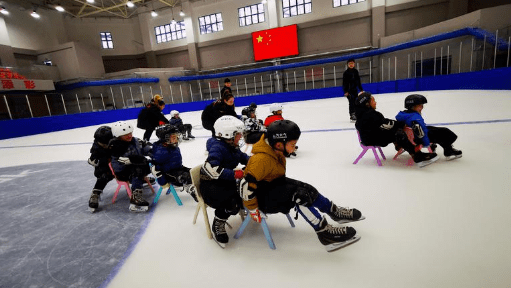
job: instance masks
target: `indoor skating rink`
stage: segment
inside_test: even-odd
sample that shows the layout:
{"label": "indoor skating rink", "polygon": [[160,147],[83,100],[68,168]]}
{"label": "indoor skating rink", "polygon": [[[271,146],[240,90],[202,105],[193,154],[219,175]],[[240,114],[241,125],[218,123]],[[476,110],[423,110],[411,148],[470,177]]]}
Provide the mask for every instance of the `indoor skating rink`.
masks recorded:
{"label": "indoor skating rink", "polygon": [[[241,223],[240,217],[231,217],[229,222],[234,229],[226,229],[231,239],[224,250],[206,236],[202,212],[192,226],[196,204],[188,194],[178,191],[184,206],[178,206],[171,195],[162,195],[158,203],[147,213],[129,213],[127,196],[122,189],[115,205],[111,201],[117,184],[112,180],[105,189],[99,212],[88,213],[88,200],[94,183],[93,168],[86,163],[96,126],[5,140],[0,140],[0,218],[5,229],[0,230],[0,287],[211,287],[374,287],[413,288],[448,287],[511,287],[511,91],[452,90],[418,92],[428,97],[422,114],[428,124],[448,127],[459,136],[454,147],[463,151],[463,158],[445,161],[442,148],[438,147],[439,161],[426,167],[406,166],[409,156],[405,154],[394,160],[395,150],[392,144],[382,149],[387,158],[380,168],[370,150],[355,166],[353,162],[361,152],[353,122],[349,123],[347,99],[339,98],[284,103],[283,118],[295,121],[302,130],[297,158],[287,160],[287,176],[310,183],[335,204],[360,209],[367,219],[350,224],[361,237],[360,241],[335,252],[326,252],[311,227],[301,218],[295,219],[296,227],[291,228],[284,215],[270,215],[267,221],[278,249],[270,250],[260,226],[251,222],[240,239],[232,238]],[[205,143],[211,133],[200,126],[200,111],[181,113],[181,118],[194,126],[193,134],[198,138],[180,143],[184,166],[193,167],[205,161]],[[392,119],[403,107],[404,98],[411,93],[375,94],[378,111]],[[268,105],[258,105],[257,116],[263,119],[269,114]],[[147,189],[143,194],[151,202],[154,197]],[[134,136],[142,138],[143,130],[135,129]],[[210,222],[214,217],[213,210],[209,209]],[[40,174],[34,181],[28,176]],[[243,107],[236,107],[239,115]],[[157,140],[153,132],[152,142]]]}

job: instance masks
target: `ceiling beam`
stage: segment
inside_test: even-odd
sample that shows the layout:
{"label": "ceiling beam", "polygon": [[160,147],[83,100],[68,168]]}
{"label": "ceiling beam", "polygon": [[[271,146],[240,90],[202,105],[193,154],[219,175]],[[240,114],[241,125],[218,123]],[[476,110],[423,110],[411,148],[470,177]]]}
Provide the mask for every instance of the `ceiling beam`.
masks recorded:
{"label": "ceiling beam", "polygon": [[[89,6],[92,6],[98,10],[94,11],[80,15],[80,17],[84,17],[88,16],[102,12],[108,12],[114,14],[116,14],[110,10],[117,8],[119,8],[126,5],[126,2],[129,0],[123,0],[123,2],[119,4],[112,6],[102,8],[92,5],[89,4]],[[142,0],[131,0],[131,2],[135,4],[136,3],[144,1]],[[126,18],[127,16],[127,12],[123,17]],[[73,0],[76,1],[80,2],[80,0]]]}

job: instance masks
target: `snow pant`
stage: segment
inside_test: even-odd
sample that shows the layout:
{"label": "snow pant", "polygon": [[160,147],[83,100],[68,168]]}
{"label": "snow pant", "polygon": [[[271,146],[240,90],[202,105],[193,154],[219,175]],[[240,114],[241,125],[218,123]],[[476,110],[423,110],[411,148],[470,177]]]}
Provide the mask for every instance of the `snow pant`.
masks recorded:
{"label": "snow pant", "polygon": [[166,182],[176,186],[181,186],[185,185],[192,184],[192,181],[190,173],[190,168],[184,167],[183,165],[183,167],[166,171],[164,171],[164,175]]}
{"label": "snow pant", "polygon": [[358,90],[354,89],[356,90],[352,90],[348,91],[348,96],[345,97],[348,99],[349,105],[349,112],[350,116],[355,114],[355,112],[356,100],[358,96]]}
{"label": "snow pant", "polygon": [[235,180],[230,181],[229,180],[218,180],[201,180],[200,191],[205,203],[209,206],[215,209],[215,216],[221,219],[228,219],[232,215],[236,215],[243,206],[242,204],[242,200],[237,190],[237,185]]}
{"label": "snow pant", "polygon": [[96,167],[95,166],[94,175],[97,179],[97,180],[94,186],[94,189],[102,190],[105,188],[109,181],[111,181],[114,177],[108,165],[101,165]]}
{"label": "snow pant", "polygon": [[131,187],[132,191],[138,189],[142,189],[143,185],[145,182],[145,178],[150,172],[151,174],[150,168],[148,164],[138,165],[130,164],[132,165],[125,165],[123,171],[115,172],[118,180],[123,181],[128,181],[131,183]]}
{"label": "snow pant", "polygon": [[143,136],[143,140],[149,141],[155,128],[149,128],[147,129],[146,129],[144,134]]}
{"label": "snow pant", "polygon": [[297,211],[315,230],[319,230],[319,225],[323,217],[317,210],[327,214],[331,211],[332,202],[317,191],[317,189],[311,185],[297,180],[285,177],[281,177],[270,182],[258,182],[258,188],[255,193],[258,201],[259,209],[265,213],[271,214],[274,213],[281,213],[288,214],[291,208],[296,207]]}
{"label": "snow pant", "polygon": [[192,125],[190,124],[183,124],[178,126],[178,130],[179,130],[181,134],[187,137],[189,137],[191,135]]}
{"label": "snow pant", "polygon": [[431,143],[435,143],[441,146],[442,148],[451,147],[454,142],[456,141],[457,137],[457,135],[449,129],[444,127],[427,126],[428,132],[428,137]]}

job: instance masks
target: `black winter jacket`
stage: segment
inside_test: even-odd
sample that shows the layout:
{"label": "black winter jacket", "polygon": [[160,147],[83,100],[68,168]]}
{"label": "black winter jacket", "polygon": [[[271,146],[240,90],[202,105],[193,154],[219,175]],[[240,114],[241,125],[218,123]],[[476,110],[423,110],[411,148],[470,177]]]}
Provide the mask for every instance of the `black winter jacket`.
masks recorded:
{"label": "black winter jacket", "polygon": [[363,90],[358,70],[354,68],[348,68],[343,74],[343,89],[344,93],[348,93],[353,96],[357,96],[358,94],[357,87],[359,91]]}
{"label": "black winter jacket", "polygon": [[216,120],[221,117],[226,115],[230,115],[239,118],[235,111],[234,105],[230,106],[226,104],[221,100],[217,100],[209,105],[203,110],[201,117],[203,127],[208,130],[213,131],[214,129],[213,127]]}
{"label": "black winter jacket", "polygon": [[167,125],[169,123],[168,119],[163,115],[159,107],[156,104],[150,103],[140,111],[137,120],[137,127],[146,130],[151,129],[153,130],[160,125],[160,121]]}
{"label": "black winter jacket", "polygon": [[364,145],[373,146],[380,146],[384,147],[395,141],[397,130],[404,127],[404,123],[402,122],[386,118],[379,112],[369,107],[363,106],[357,106],[355,110],[357,120],[355,124],[356,129],[359,130],[361,141]]}

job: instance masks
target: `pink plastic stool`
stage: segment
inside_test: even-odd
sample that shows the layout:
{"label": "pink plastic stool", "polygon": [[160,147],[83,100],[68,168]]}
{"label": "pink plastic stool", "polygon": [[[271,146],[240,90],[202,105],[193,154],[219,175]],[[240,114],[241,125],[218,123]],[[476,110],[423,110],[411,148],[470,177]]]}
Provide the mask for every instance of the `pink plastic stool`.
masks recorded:
{"label": "pink plastic stool", "polygon": [[364,156],[367,151],[367,150],[371,149],[372,150],[378,164],[378,166],[382,166],[382,163],[376,151],[376,149],[378,149],[381,155],[383,160],[386,160],[386,158],[382,151],[381,147],[379,146],[366,146],[363,144],[362,144],[359,131],[357,129],[357,133],[360,145],[363,150],[353,164],[357,164],[360,159]]}
{"label": "pink plastic stool", "polygon": [[[112,199],[112,203],[115,203],[117,197],[120,190],[122,186],[124,186],[128,195],[131,200],[132,196],[132,192],[130,188],[130,183],[127,181],[122,181],[118,180],[112,167],[111,163],[109,161],[109,167],[115,179],[118,184],[117,188]],[[154,195],[155,193],[155,192],[150,182],[146,177],[145,180],[148,184]]]}
{"label": "pink plastic stool", "polygon": [[[409,141],[415,146],[413,130],[410,127],[406,126],[405,125],[404,132],[405,132],[407,136]],[[393,159],[394,160],[396,160],[398,156],[405,152],[405,151],[402,147],[396,154]],[[415,164],[413,158],[410,157],[408,160],[406,165],[408,166],[412,166]],[[431,147],[428,147],[428,151],[431,153],[433,153]],[[419,149],[422,149],[422,145],[419,145]]]}

